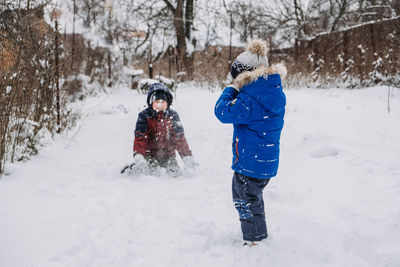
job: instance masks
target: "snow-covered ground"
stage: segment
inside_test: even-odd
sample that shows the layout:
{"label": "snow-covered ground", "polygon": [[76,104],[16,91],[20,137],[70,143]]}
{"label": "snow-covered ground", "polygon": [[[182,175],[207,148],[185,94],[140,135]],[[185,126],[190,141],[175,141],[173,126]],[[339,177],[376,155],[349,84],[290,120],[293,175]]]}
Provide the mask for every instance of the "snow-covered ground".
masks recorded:
{"label": "snow-covered ground", "polygon": [[177,178],[145,176],[141,177],[128,177],[119,175],[120,168],[131,159],[133,132],[138,112],[144,107],[145,97],[122,87],[110,96],[93,99],[82,108],[87,116],[82,125],[66,135],[58,138],[38,156],[27,163],[7,166],[7,175],[0,180],[0,267],[105,267],[216,266],[221,267],[246,266],[400,266],[400,90],[392,90],[390,115],[387,110],[387,89],[382,87],[359,90],[332,89],[328,90],[304,89],[287,89],[287,111],[281,144],[281,163],[279,173],[264,191],[268,226],[270,237],[261,245],[252,248],[240,247],[241,234],[238,217],[231,201],[231,144],[232,126],[220,124],[213,115],[213,108],[219,93],[190,87],[178,89],[174,107],[179,113],[194,156],[200,165],[195,176]]}

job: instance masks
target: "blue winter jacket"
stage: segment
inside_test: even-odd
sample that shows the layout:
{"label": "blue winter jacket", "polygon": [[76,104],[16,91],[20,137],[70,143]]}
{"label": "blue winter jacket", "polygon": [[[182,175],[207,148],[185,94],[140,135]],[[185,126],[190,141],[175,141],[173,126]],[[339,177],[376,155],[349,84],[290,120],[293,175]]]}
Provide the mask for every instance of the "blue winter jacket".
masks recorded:
{"label": "blue winter jacket", "polygon": [[217,102],[214,111],[217,118],[223,123],[232,123],[234,127],[232,150],[233,152],[232,165],[232,169],[237,172],[250,177],[264,179],[268,179],[276,176],[279,163],[279,148],[281,132],[284,122],[286,99],[282,89],[281,79],[279,74],[270,74],[266,77],[264,76],[256,77],[254,81],[242,87],[239,92],[232,87],[226,87]]}

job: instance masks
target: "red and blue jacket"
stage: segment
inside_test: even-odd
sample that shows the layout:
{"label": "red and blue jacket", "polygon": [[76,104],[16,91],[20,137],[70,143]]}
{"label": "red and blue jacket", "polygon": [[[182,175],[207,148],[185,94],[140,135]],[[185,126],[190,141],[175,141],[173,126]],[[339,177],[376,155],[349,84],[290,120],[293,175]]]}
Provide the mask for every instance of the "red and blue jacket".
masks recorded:
{"label": "red and blue jacket", "polygon": [[[150,157],[156,159],[162,159],[170,157],[175,157],[175,150],[177,150],[181,157],[192,156],[192,154],[184,135],[184,129],[177,112],[169,108],[172,102],[172,95],[169,91],[163,84],[158,83],[153,85],[152,85],[148,93],[147,102],[149,107],[139,113],[135,130],[134,151],[134,155],[139,153],[146,157]],[[169,98],[168,101],[168,109],[165,111],[156,111],[151,108],[150,98],[153,93],[160,90],[166,92]]]}
{"label": "red and blue jacket", "polygon": [[168,108],[164,113],[163,111],[157,112],[151,108],[147,108],[140,113],[136,124],[134,146],[134,155],[139,153],[146,157],[151,157],[157,159],[161,159],[171,157],[175,157],[175,150],[177,150],[181,157],[190,156],[192,155],[184,135],[184,131],[177,112]]}

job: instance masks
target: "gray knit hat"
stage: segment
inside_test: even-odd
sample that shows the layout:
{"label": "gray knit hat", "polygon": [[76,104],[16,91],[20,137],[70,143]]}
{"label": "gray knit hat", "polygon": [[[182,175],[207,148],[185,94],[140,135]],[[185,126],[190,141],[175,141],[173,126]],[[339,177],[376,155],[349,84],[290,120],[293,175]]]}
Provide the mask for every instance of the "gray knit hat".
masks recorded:
{"label": "gray knit hat", "polygon": [[257,39],[250,41],[248,46],[246,50],[237,57],[232,64],[230,70],[231,75],[235,79],[241,72],[253,70],[260,66],[268,67],[267,48],[266,44],[264,41]]}

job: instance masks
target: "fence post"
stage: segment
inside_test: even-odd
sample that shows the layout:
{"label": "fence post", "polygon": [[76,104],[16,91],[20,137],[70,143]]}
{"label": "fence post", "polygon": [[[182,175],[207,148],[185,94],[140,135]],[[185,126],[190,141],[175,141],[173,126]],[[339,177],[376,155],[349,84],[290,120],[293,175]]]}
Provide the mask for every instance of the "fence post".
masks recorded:
{"label": "fence post", "polygon": [[347,31],[344,31],[343,36],[343,62],[342,64],[343,72],[347,69],[348,65],[347,63],[349,58],[348,55],[348,36]]}
{"label": "fence post", "polygon": [[74,61],[75,53],[75,18],[77,9],[76,6],[76,0],[73,0],[73,26],[72,41],[71,58],[71,72],[73,72]]}
{"label": "fence post", "polygon": [[229,52],[229,56],[228,67],[228,71],[230,71],[230,69],[232,62],[232,35],[233,25],[233,21],[232,12],[230,12],[230,35]]}
{"label": "fence post", "polygon": [[171,77],[172,73],[172,48],[170,47],[168,47],[168,68],[169,76],[171,79],[172,75]]}
{"label": "fence post", "polygon": [[51,15],[51,20],[54,20],[55,24],[54,48],[55,65],[56,95],[56,101],[57,123],[57,133],[61,133],[61,124],[60,99],[59,76],[59,53],[60,43],[59,45],[60,36],[58,28],[58,20],[61,14],[61,11],[55,8],[52,12]]}
{"label": "fence post", "polygon": [[150,44],[148,48],[149,64],[149,78],[152,79],[153,77],[153,71],[152,56],[152,47]]}
{"label": "fence post", "polygon": [[112,85],[112,67],[111,62],[112,64],[111,59],[111,52],[109,49],[108,54],[108,76],[109,82],[108,86],[111,87]]}
{"label": "fence post", "polygon": [[272,62],[272,35],[270,35],[269,38],[269,52],[268,50],[269,56],[268,54],[269,64],[273,63]]}

